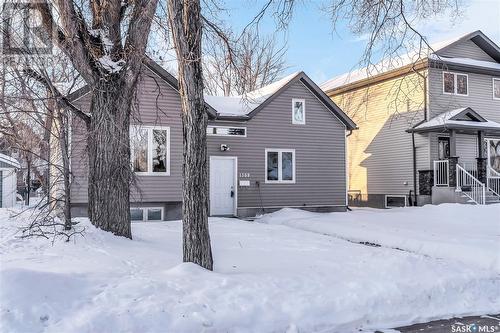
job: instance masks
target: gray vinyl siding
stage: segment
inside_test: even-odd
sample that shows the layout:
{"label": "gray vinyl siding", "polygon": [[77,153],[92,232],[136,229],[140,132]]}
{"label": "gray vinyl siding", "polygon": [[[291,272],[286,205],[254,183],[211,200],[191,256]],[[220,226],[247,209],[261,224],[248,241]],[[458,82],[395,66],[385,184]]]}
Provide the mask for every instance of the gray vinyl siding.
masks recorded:
{"label": "gray vinyl siding", "polygon": [[[265,207],[302,206],[344,206],[346,197],[345,166],[345,127],[302,83],[296,83],[278,96],[248,122],[217,122],[224,126],[230,125],[247,127],[247,138],[208,136],[208,155],[225,155],[238,157],[238,171],[250,173],[251,187],[238,189],[238,208],[261,206],[256,180],[261,182],[262,199]],[[180,114],[181,107],[178,92],[147,69],[139,82],[138,110],[132,118],[131,123],[141,123],[145,125],[170,126],[170,176],[136,176],[137,182],[132,191],[131,202],[140,203],[182,202],[182,131]],[[291,148],[296,150],[296,184],[265,184],[264,148]],[[74,179],[72,185],[72,202],[76,204],[87,203],[87,180],[85,130],[81,123],[76,118],[72,134],[72,156],[71,160]],[[306,100],[306,125],[291,125],[292,98],[302,98]],[[90,104],[89,95],[85,95],[74,104],[87,111]],[[220,143],[230,144],[230,152],[220,153]]]}
{"label": "gray vinyl siding", "polygon": [[[180,113],[180,98],[178,92],[155,74],[146,68],[140,78],[138,90],[138,104],[131,120],[131,124],[138,124],[170,127],[170,176],[136,176],[136,181],[131,191],[131,202],[159,202],[182,201],[182,195],[181,191],[182,181],[182,131]],[[76,126],[73,126],[71,159],[74,178],[71,191],[73,203],[87,203],[87,180],[85,130],[80,121],[76,120]],[[89,95],[85,95],[74,104],[88,111],[90,103]]]}
{"label": "gray vinyl siding", "polygon": [[500,100],[493,99],[493,75],[488,75],[464,72],[460,72],[468,75],[468,96],[453,95],[443,94],[443,70],[435,68],[429,68],[429,95],[430,117],[434,117],[444,112],[455,109],[465,107],[469,107],[484,117],[495,122],[500,122]]}
{"label": "gray vinyl siding", "polygon": [[[244,123],[212,122],[211,125],[247,127],[247,138],[208,136],[208,154],[214,156],[238,156],[238,173],[249,173],[251,177],[239,179],[250,180],[251,187],[238,187],[238,208],[253,207],[260,207],[261,203],[256,182],[260,182],[260,191],[264,207],[303,206],[342,206],[346,204],[345,145],[345,127],[302,83],[298,82],[289,87],[249,121]],[[295,149],[296,169],[296,184],[265,184],[265,148]],[[306,100],[306,125],[292,125],[292,98],[300,98]],[[230,151],[221,153],[220,148],[221,143],[229,145]]]}
{"label": "gray vinyl siding", "polygon": [[[456,139],[456,145],[457,155],[459,158],[459,163],[472,164],[476,164],[477,150],[477,135],[457,134]],[[438,137],[449,137],[449,133],[430,133],[430,141],[431,166],[433,163],[433,161],[438,160]]]}
{"label": "gray vinyl siding", "polygon": [[[376,83],[366,87],[331,97],[351,118],[360,127],[348,139],[348,154],[349,190],[359,191],[364,195],[383,195],[387,194],[400,195],[407,195],[413,188],[413,153],[412,136],[405,131],[424,118],[424,100],[422,79],[414,73],[400,78],[396,78]],[[427,135],[415,135],[417,158],[417,170],[429,169],[429,139]]]}
{"label": "gray vinyl siding", "polygon": [[13,165],[10,164],[2,161],[0,161],[0,168],[13,168]]}
{"label": "gray vinyl siding", "polygon": [[437,52],[438,55],[443,56],[450,57],[467,58],[484,61],[496,61],[492,58],[485,52],[480,48],[471,40],[465,40],[441,51]]}
{"label": "gray vinyl siding", "polygon": [[[469,107],[484,117],[495,122],[500,122],[500,100],[493,99],[493,78],[496,76],[465,72],[460,72],[468,75],[468,96],[443,94],[443,70],[436,68],[429,68],[429,113],[431,118],[448,111],[460,108]],[[459,158],[459,162],[466,163],[474,163],[477,156],[477,138],[475,134],[470,135],[457,135],[457,154]],[[456,57],[466,57],[479,60],[495,61],[471,41],[460,43],[446,51],[446,55]],[[430,135],[431,163],[438,158],[437,148],[438,144],[437,138],[439,134],[434,133]]]}

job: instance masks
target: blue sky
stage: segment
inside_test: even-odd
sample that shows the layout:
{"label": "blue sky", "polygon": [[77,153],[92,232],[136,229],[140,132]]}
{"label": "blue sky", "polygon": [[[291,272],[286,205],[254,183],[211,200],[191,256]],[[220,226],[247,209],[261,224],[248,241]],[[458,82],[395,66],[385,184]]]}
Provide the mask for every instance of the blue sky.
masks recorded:
{"label": "blue sky", "polygon": [[[286,34],[288,48],[286,55],[286,61],[289,66],[286,73],[303,70],[319,84],[332,77],[355,69],[360,60],[366,43],[363,39],[351,33],[347,26],[347,22],[340,22],[333,31],[331,23],[326,13],[320,9],[322,4],[328,3],[328,0],[299,2],[295,10],[293,18]],[[445,15],[418,24],[418,29],[432,42],[449,39],[476,30],[481,30],[495,42],[500,44],[500,0],[463,0],[465,8],[462,16],[453,22]],[[262,5],[263,1],[255,0],[227,0],[226,7],[229,11],[225,17],[228,24],[238,29],[248,23]],[[269,17],[261,24],[261,31],[268,34],[274,32],[275,26]]]}

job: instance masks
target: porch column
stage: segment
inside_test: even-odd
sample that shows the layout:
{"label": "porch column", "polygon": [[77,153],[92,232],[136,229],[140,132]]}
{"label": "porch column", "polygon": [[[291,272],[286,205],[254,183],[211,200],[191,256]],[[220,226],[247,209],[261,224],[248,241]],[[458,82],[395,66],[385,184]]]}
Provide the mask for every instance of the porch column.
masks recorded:
{"label": "porch column", "polygon": [[457,156],[456,147],[456,134],[455,130],[450,130],[450,147],[449,168],[449,186],[452,187],[456,187],[456,166],[458,162],[459,157]]}
{"label": "porch column", "polygon": [[484,138],[485,136],[484,131],[478,131],[477,139],[478,141],[478,157],[476,158],[477,162],[477,174],[478,180],[482,182],[482,183],[486,183],[487,181],[487,159],[484,155]]}

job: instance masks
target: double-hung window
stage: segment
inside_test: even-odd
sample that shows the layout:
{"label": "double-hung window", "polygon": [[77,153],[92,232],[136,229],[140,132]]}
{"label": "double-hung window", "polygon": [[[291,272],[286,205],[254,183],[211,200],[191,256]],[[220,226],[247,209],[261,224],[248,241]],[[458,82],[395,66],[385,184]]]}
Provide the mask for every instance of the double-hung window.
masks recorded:
{"label": "double-hung window", "polygon": [[468,75],[466,74],[447,72],[443,72],[443,94],[450,94],[468,96]]}
{"label": "double-hung window", "polygon": [[265,149],[265,166],[266,170],[265,175],[265,183],[295,183],[295,149]]}
{"label": "double-hung window", "polygon": [[131,159],[133,171],[140,175],[170,175],[170,131],[169,127],[150,126],[139,126],[131,126],[130,132],[131,146]]}
{"label": "double-hung window", "polygon": [[500,78],[493,78],[493,99],[500,100]]}

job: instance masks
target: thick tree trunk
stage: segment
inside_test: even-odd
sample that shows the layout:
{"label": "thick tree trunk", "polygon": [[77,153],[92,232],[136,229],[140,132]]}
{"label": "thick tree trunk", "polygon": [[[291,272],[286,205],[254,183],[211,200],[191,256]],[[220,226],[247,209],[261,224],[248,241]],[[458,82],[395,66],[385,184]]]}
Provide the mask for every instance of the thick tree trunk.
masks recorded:
{"label": "thick tree trunk", "polygon": [[208,225],[208,175],[206,141],[207,115],[203,95],[203,80],[201,60],[201,39],[202,31],[199,1],[189,0],[169,0],[169,19],[178,60],[179,84],[182,107],[183,135],[183,258],[184,262],[193,262],[209,270],[213,270],[213,263]]}
{"label": "thick tree trunk", "polygon": [[131,174],[130,157],[129,120],[131,96],[135,89],[127,89],[124,78],[116,76],[114,79],[102,80],[93,91],[91,106],[92,117],[87,126],[88,130],[87,140],[89,161],[88,202],[88,211],[91,222],[97,227],[112,232],[116,235],[132,239],[130,220],[130,202],[129,204]]}

